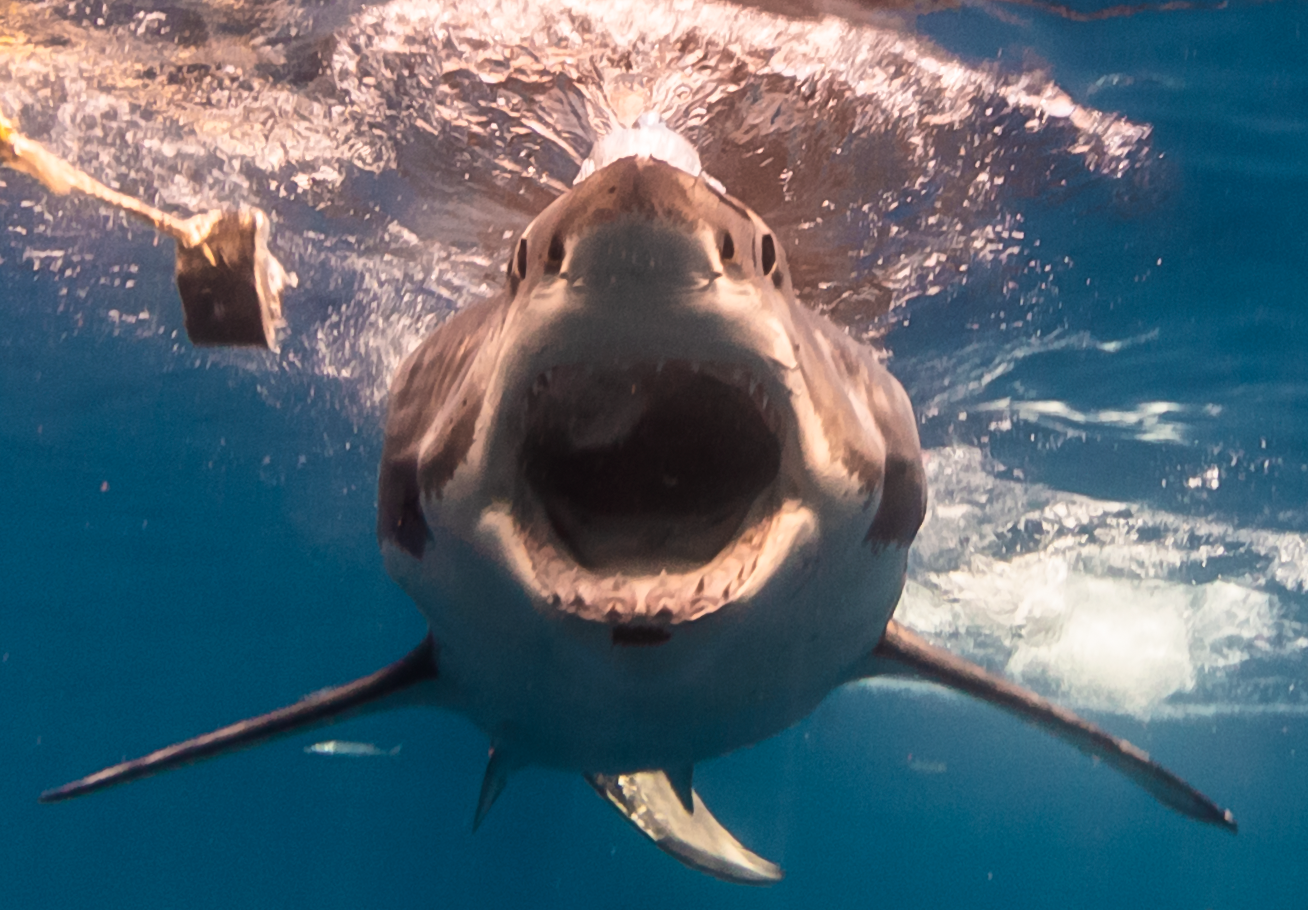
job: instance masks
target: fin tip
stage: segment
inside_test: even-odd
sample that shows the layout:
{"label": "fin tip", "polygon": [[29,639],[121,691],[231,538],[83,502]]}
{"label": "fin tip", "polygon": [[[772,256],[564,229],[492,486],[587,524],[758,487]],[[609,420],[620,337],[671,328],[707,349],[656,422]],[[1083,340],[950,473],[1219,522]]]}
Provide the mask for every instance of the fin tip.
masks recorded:
{"label": "fin tip", "polygon": [[1238,825],[1231,810],[1226,808],[1222,813],[1221,819],[1218,823],[1225,830],[1234,835],[1238,833]]}
{"label": "fin tip", "polygon": [[65,801],[92,791],[96,788],[89,788],[82,786],[80,780],[57,787],[40,792],[37,801],[41,804],[51,804]]}
{"label": "fin tip", "polygon": [[489,751],[489,756],[478,798],[473,820],[472,831],[476,833],[493,805],[505,788],[511,768],[503,750],[492,747]]}

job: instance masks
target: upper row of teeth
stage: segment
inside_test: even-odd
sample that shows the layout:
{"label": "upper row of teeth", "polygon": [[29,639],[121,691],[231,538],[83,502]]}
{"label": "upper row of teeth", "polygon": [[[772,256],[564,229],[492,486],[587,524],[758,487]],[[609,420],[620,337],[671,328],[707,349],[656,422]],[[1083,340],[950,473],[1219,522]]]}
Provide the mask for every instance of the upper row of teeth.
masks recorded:
{"label": "upper row of teeth", "polygon": [[[698,374],[704,372],[716,379],[726,382],[747,393],[762,413],[769,414],[770,398],[764,383],[743,367],[724,368],[715,363],[696,360],[684,361],[693,373]],[[558,367],[550,367],[539,373],[531,391],[537,395],[552,385]],[[660,358],[655,363],[655,372],[661,374],[669,362],[666,358]],[[589,375],[593,373],[597,367],[593,362],[582,365]],[[638,365],[630,363],[615,365],[620,369],[631,369]]]}

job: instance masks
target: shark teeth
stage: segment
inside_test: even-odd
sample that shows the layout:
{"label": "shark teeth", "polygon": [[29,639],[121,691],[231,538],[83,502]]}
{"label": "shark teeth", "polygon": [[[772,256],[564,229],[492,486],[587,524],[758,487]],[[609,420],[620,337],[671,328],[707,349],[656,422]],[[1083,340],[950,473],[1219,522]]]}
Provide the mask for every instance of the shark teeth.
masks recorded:
{"label": "shark teeth", "polygon": [[[542,609],[617,626],[632,624],[663,628],[697,619],[752,594],[786,555],[771,539],[784,503],[777,476],[784,428],[792,422],[787,388],[760,368],[745,363],[659,356],[655,354],[632,362],[611,355],[587,362],[550,364],[526,384],[518,485],[509,507],[522,557],[523,582],[537,593]],[[718,439],[713,433],[724,419],[737,429],[726,443],[711,442],[708,479],[687,471],[687,447],[666,439]],[[614,479],[629,465],[635,479],[626,485]]]}
{"label": "shark teeth", "polygon": [[574,364],[556,364],[540,371],[528,387],[528,393],[524,398],[524,408],[528,407],[531,400],[547,392],[558,379],[566,381],[581,371],[588,378],[594,376],[597,370],[611,368],[631,374],[633,383],[639,387],[643,375],[651,371],[654,376],[660,376],[666,371],[687,371],[692,375],[709,377],[744,392],[755,406],[770,430],[776,434],[782,426],[782,416],[768,392],[768,382],[760,378],[747,366],[740,364],[658,357],[651,360],[618,360],[600,365],[593,362]]}
{"label": "shark teeth", "polygon": [[588,620],[619,624],[637,621],[669,626],[693,621],[728,605],[748,592],[759,571],[760,565],[770,563],[768,543],[781,512],[773,510],[758,517],[709,565],[682,572],[661,571],[651,575],[602,574],[575,564],[553,541],[542,538],[540,529],[523,537],[539,593],[549,609]]}

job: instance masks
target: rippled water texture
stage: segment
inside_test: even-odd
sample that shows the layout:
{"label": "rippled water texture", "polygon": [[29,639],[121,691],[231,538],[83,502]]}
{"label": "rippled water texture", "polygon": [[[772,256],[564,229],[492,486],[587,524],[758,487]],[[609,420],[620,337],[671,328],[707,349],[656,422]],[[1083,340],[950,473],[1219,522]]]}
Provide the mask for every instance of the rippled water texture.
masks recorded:
{"label": "rippled water texture", "polygon": [[[1183,712],[1304,711],[1308,566],[1302,434],[1271,439],[1248,410],[1302,400],[1301,376],[1265,379],[1263,398],[1241,379],[1172,388],[1149,382],[1187,342],[1169,327],[1170,311],[1124,319],[1102,318],[1166,265],[1140,238],[1186,189],[1150,122],[1114,113],[1113,93],[1137,78],[1107,72],[1065,88],[1031,55],[957,57],[903,24],[788,19],[728,4],[674,2],[506,2],[356,6],[217,3],[199,7],[120,3],[9,6],[0,46],[0,104],[34,138],[115,186],[165,206],[196,210],[243,200],[273,214],[273,248],[300,281],[285,301],[291,328],[281,355],[199,354],[178,338],[179,319],[142,232],[88,204],[46,196],[17,174],[3,174],[4,261],[58,290],[57,312],[21,313],[51,335],[90,336],[115,356],[143,356],[172,373],[216,366],[307,427],[343,418],[358,431],[350,488],[370,488],[387,379],[401,357],[451,310],[488,295],[499,284],[508,238],[574,180],[594,141],[647,107],[698,146],[706,171],[768,219],[788,247],[802,299],[886,349],[921,413],[932,484],[931,512],[916,549],[901,618],[946,644],[1077,706],[1149,717]],[[262,466],[273,484],[298,456],[272,438]],[[1105,251],[1125,224],[1128,253],[1114,261]],[[340,439],[325,438],[312,453],[340,452]],[[1182,90],[1159,76],[1155,96]]]}

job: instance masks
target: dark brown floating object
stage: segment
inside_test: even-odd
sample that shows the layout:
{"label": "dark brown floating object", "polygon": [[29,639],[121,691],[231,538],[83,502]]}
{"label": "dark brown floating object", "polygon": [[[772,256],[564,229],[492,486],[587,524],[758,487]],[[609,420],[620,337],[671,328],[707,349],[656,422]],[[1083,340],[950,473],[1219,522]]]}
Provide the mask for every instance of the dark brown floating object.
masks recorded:
{"label": "dark brown floating object", "polygon": [[267,249],[268,219],[260,210],[245,207],[238,211],[213,212],[201,217],[212,220],[207,232],[194,246],[178,239],[176,263],[176,280],[183,308],[187,335],[196,346],[246,346],[277,350],[276,329],[283,325],[280,292],[286,281],[285,274]]}
{"label": "dark brown floating object", "polygon": [[269,224],[267,216],[257,208],[242,206],[236,211],[217,210],[182,219],[107,187],[50,152],[21,133],[0,113],[0,163],[31,175],[56,194],[81,192],[138,217],[177,241],[177,283],[184,310],[187,335],[194,344],[204,346],[252,346],[277,351],[276,330],[285,325],[282,315],[280,293],[287,284],[296,285],[295,277],[286,273],[267,247]]}

